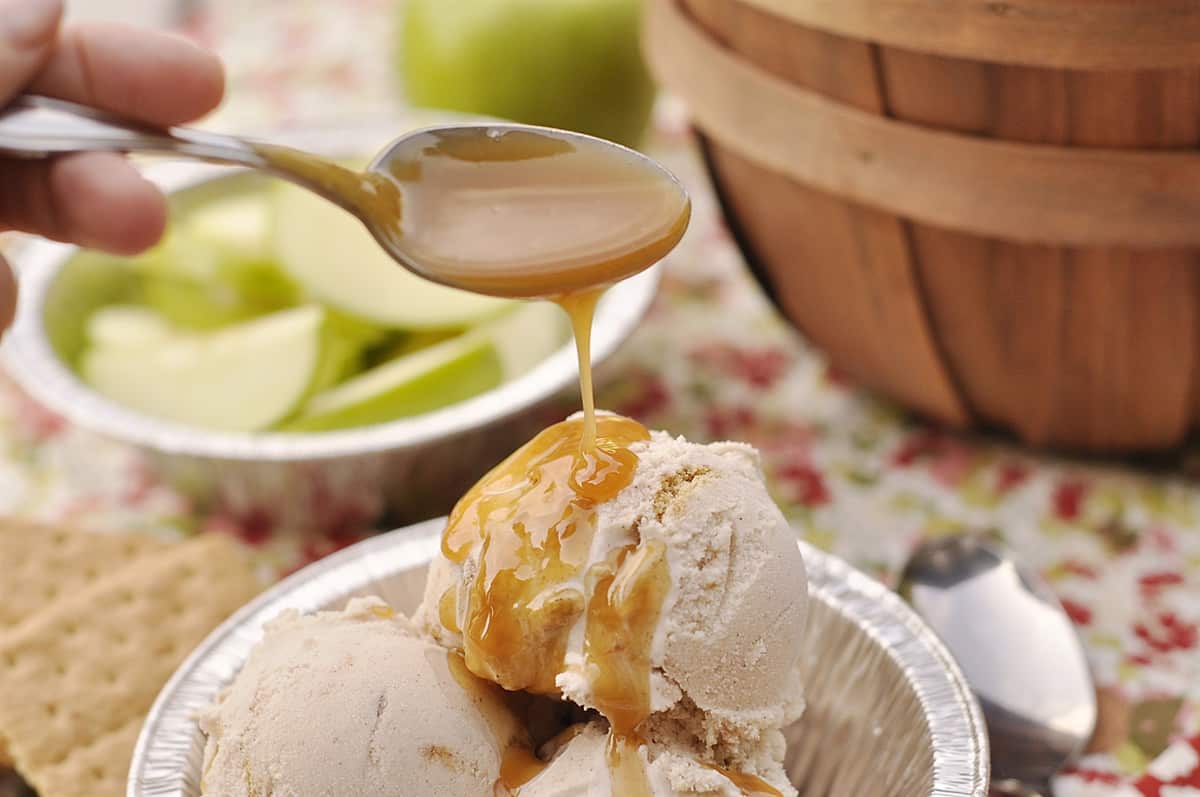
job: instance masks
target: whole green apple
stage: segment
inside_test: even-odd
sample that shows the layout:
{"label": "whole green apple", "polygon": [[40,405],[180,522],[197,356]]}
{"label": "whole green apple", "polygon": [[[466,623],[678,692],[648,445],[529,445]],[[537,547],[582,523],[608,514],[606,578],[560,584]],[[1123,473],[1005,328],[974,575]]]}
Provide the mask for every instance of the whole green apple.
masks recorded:
{"label": "whole green apple", "polygon": [[409,101],[415,105],[442,108],[579,131],[634,146],[646,129],[656,90],[639,49],[640,0],[403,0],[400,17],[401,32],[400,69]]}

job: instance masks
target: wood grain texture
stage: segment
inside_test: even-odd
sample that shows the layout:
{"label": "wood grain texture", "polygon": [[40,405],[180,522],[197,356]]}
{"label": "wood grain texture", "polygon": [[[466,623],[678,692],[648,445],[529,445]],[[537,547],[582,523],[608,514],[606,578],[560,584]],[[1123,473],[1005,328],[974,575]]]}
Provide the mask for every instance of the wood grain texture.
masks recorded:
{"label": "wood grain texture", "polygon": [[[728,213],[744,239],[756,242],[750,255],[770,283],[784,311],[847,372],[899,400],[947,423],[962,426],[970,420],[967,408],[961,403],[935,348],[921,305],[903,225],[893,216],[837,200],[745,159],[717,144],[710,148],[710,161]],[[871,46],[776,22],[760,12],[726,0],[684,0],[697,23],[719,38],[728,49],[754,59],[758,68],[864,110],[879,112],[882,106]]]}
{"label": "wood grain texture", "polygon": [[908,50],[1001,63],[1063,68],[1098,69],[1143,69],[1187,66],[1200,62],[1200,4],[1185,0],[891,0],[743,0],[747,4],[816,30]]}
{"label": "wood grain texture", "polygon": [[[774,0],[652,0],[648,37],[651,62],[685,98],[694,94],[693,114],[709,145],[711,167],[733,225],[771,282],[782,309],[843,368],[892,396],[939,418],[963,418],[968,407],[985,424],[1012,428],[1029,443],[1084,450],[1144,450],[1177,444],[1200,411],[1200,212],[1171,201],[1136,201],[1137,185],[1110,178],[1113,163],[1140,170],[1150,191],[1200,188],[1200,56],[1172,69],[1097,71],[1003,64],[958,58],[878,46],[809,29],[763,11]],[[910,212],[915,197],[955,184],[933,204],[951,214],[938,220]],[[909,170],[889,183],[855,183],[882,164]],[[1064,14],[1122,4],[1036,0]],[[1007,215],[994,231],[940,222]],[[858,158],[858,172],[831,174],[829,164]],[[1065,160],[1083,166],[1072,182],[1054,170]],[[915,131],[922,144],[906,149],[895,130]],[[1140,4],[1149,25],[1168,3]],[[811,9],[822,3],[788,0],[786,9]],[[878,139],[854,137],[868,128],[889,131]],[[680,8],[663,31],[660,14]],[[998,156],[981,169],[980,153]],[[1048,153],[1048,160],[1027,159],[1031,152]],[[965,0],[950,15],[978,4]]]}
{"label": "wood grain texture", "polygon": [[[929,314],[951,369],[971,406],[987,421],[1014,428],[1029,442],[1106,449],[1158,448],[1178,443],[1188,431],[1198,351],[1199,257],[1187,249],[1082,248],[1035,246],[965,235],[919,224],[909,225]],[[880,57],[890,112],[908,122],[1016,141],[1085,147],[1151,149],[1192,147],[1200,142],[1200,69],[1102,74],[993,65],[883,48]]]}
{"label": "wood grain texture", "polygon": [[[1025,243],[1149,247],[1200,245],[1200,152],[1193,150],[1155,150],[1062,146],[972,135],[890,119],[878,111],[854,107],[839,98],[757,66],[772,46],[758,43],[744,53],[725,46],[704,26],[696,24],[673,0],[651,0],[647,18],[650,62],[663,80],[688,101],[696,122],[711,136],[748,159],[831,194],[930,225]],[[1009,99],[1008,108],[1051,132],[1075,117],[1063,115],[1034,116],[1036,97],[1018,90]],[[787,22],[762,14],[769,21],[759,24],[764,36],[778,37],[789,30]],[[974,103],[973,118],[978,124],[987,108]],[[869,59],[871,46],[844,39],[848,46],[859,46]],[[1053,95],[1065,87],[1037,86]],[[1137,105],[1122,108],[1121,114],[1135,115]]]}
{"label": "wood grain texture", "polygon": [[1150,449],[1178,444],[1188,429],[1197,333],[1195,264],[1176,254],[1095,250],[1084,252],[985,241],[942,231],[916,230],[927,301],[942,347],[968,400],[984,421],[1016,430],[1023,439],[1033,444],[1099,450]]}

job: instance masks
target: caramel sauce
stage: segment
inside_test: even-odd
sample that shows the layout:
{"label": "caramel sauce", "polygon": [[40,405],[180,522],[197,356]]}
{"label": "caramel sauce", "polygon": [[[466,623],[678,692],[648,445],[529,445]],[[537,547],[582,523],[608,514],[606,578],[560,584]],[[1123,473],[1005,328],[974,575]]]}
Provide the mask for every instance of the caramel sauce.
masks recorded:
{"label": "caramel sauce", "polygon": [[530,750],[524,747],[513,745],[506,750],[501,760],[500,775],[494,790],[497,797],[519,794],[519,789],[545,770],[547,764],[540,759]]}
{"label": "caramel sauce", "polygon": [[442,553],[451,561],[461,563],[477,551],[479,571],[471,585],[466,607],[458,607],[457,617],[462,618],[466,666],[473,672],[508,689],[556,695],[555,677],[562,670],[569,630],[585,612],[584,577],[595,528],[595,505],[614,496],[631,481],[637,462],[628,445],[649,438],[646,429],[630,419],[606,416],[597,419],[597,436],[593,449],[581,449],[585,422],[575,418],[549,427],[495,468],[465,495],[452,511],[442,540]]}
{"label": "caramel sauce", "polygon": [[579,373],[580,391],[584,414],[585,426],[580,445],[585,451],[594,448],[596,435],[594,394],[592,378],[591,357],[591,331],[596,307],[604,290],[593,290],[575,293],[560,298],[556,301],[569,317],[576,346]]}
{"label": "caramel sauce", "polygon": [[740,789],[745,797],[782,797],[782,793],[762,779],[756,776],[720,767],[709,765],[704,765],[718,772],[725,777],[735,786]]}
{"label": "caramel sauce", "polygon": [[[555,678],[564,668],[569,632],[582,619],[584,623],[584,655],[592,681],[592,703],[612,724],[607,756],[614,781],[622,785],[618,793],[635,797],[650,793],[637,749],[636,727],[650,714],[651,646],[663,600],[672,585],[662,542],[634,543],[615,551],[608,561],[590,563],[596,507],[629,485],[638,464],[630,446],[649,437],[645,428],[628,418],[599,416],[592,448],[583,448],[587,422],[573,418],[546,429],[489,473],[462,498],[451,514],[442,540],[442,554],[460,564],[477,553],[478,571],[470,586],[467,606],[453,608],[455,623],[462,619],[465,664],[472,673],[512,690],[558,695]],[[515,755],[512,772],[531,777],[537,773]],[[518,775],[502,776],[503,786],[516,794],[520,787]]]}
{"label": "caramel sauce", "polygon": [[[497,296],[552,299],[569,314],[576,343],[584,417],[548,428],[498,466],[467,493],[451,513],[442,543],[442,553],[458,564],[477,554],[478,570],[462,608],[453,589],[441,596],[437,612],[444,627],[463,634],[463,655],[451,654],[451,668],[465,689],[483,689],[480,678],[511,691],[557,695],[555,677],[563,670],[569,632],[583,618],[584,650],[595,708],[611,722],[606,751],[614,793],[629,797],[649,797],[650,789],[638,751],[637,728],[650,714],[651,648],[662,605],[671,585],[665,546],[659,542],[629,544],[599,563],[588,562],[595,529],[595,508],[630,484],[638,462],[628,446],[649,437],[646,429],[630,419],[595,416],[590,361],[590,334],[596,303],[606,287],[651,265],[670,252],[685,231],[691,209],[685,193],[649,161],[552,131],[472,127],[420,133],[409,157],[391,159],[383,173],[356,173],[286,149],[264,146],[257,150],[267,163],[300,174],[310,185],[362,217],[380,234],[394,237],[426,277],[448,285]],[[546,767],[524,739],[504,750],[495,795],[514,795]],[[756,777],[720,770],[746,794],[779,797],[777,791]]]}
{"label": "caramel sauce", "polygon": [[650,714],[650,683],[652,642],[663,602],[671,586],[665,546],[660,540],[622,548],[612,563],[594,565],[587,576],[593,581],[587,613],[585,636],[585,658],[594,669],[592,700],[597,708],[610,722],[611,732],[606,752],[615,793],[637,795],[649,793],[637,747],[641,743],[636,729]]}
{"label": "caramel sauce", "polygon": [[420,154],[391,160],[388,170],[400,189],[405,211],[400,230],[407,248],[432,279],[476,292],[506,297],[547,298],[603,287],[642,271],[665,256],[682,237],[691,213],[686,193],[656,163],[611,145],[556,131],[494,127],[449,128],[420,134],[408,150]]}
{"label": "caramel sauce", "polygon": [[253,145],[266,167],[298,180],[362,218],[377,237],[404,251],[407,263],[430,280],[474,292],[504,297],[552,299],[571,316],[579,356],[581,389],[587,423],[581,443],[590,450],[595,431],[589,345],[591,322],[597,300],[605,288],[656,263],[676,245],[686,229],[692,209],[686,193],[668,173],[648,159],[607,142],[551,129],[490,125],[470,125],[417,132],[408,136],[371,171],[358,172],[296,150],[268,144]]}
{"label": "caramel sauce", "polygon": [[[509,726],[500,725],[491,720],[491,731],[498,744],[502,744],[500,767],[500,777],[494,787],[495,797],[509,797],[517,794],[517,789],[537,775],[545,766],[533,753],[533,743],[527,734],[505,739]],[[461,654],[451,651],[447,655],[448,668],[460,688],[480,702],[498,697],[516,717],[521,715],[521,696],[503,691],[496,685],[479,678],[468,669]]]}
{"label": "caramel sauce", "polygon": [[383,175],[371,172],[359,172],[291,148],[260,143],[254,145],[254,150],[269,168],[282,170],[290,176],[299,177],[309,187],[353,213],[366,216],[372,223],[387,228],[393,228],[402,215],[402,200],[399,188],[394,181]]}
{"label": "caramel sauce", "polygon": [[640,742],[636,737],[621,735],[612,730],[607,740],[606,749],[606,759],[610,777],[612,794],[633,797],[652,797],[651,789],[638,748]]}
{"label": "caramel sauce", "polygon": [[[634,543],[616,551],[608,561],[588,565],[597,505],[612,498],[631,481],[638,462],[629,445],[649,438],[646,429],[630,419],[595,415],[590,362],[590,334],[596,303],[607,286],[641,271],[664,257],[680,240],[690,218],[690,203],[681,188],[653,163],[613,147],[550,130],[475,126],[423,132],[381,171],[359,173],[283,147],[255,146],[266,164],[299,176],[313,188],[365,219],[375,233],[398,242],[425,277],[448,285],[494,296],[552,299],[569,314],[576,342],[584,418],[552,425],[494,469],[469,491],[450,514],[441,552],[458,564],[478,552],[479,569],[463,608],[452,588],[439,599],[438,617],[446,628],[463,634],[464,654],[450,653],[450,669],[465,690],[503,689],[556,695],[555,676],[563,669],[568,633],[581,617],[585,620],[584,653],[592,679],[593,703],[612,725],[606,751],[615,795],[649,797],[651,792],[638,751],[637,727],[650,715],[651,644],[663,601],[672,584],[663,543]],[[526,739],[514,741],[503,753],[496,797],[514,795],[545,767]],[[750,797],[779,797],[779,792],[758,777],[717,769]]]}
{"label": "caramel sauce", "polygon": [[438,610],[439,620],[443,627],[455,634],[461,633],[461,629],[457,623],[457,596],[455,588],[450,588],[444,592],[439,601]]}
{"label": "caramel sauce", "polygon": [[377,236],[388,237],[407,253],[412,265],[430,280],[479,293],[516,298],[551,298],[601,288],[642,271],[665,256],[682,237],[691,214],[686,192],[663,170],[648,159],[603,141],[547,129],[476,125],[431,130],[412,134],[375,171],[360,173],[285,147],[261,144],[254,148],[266,165],[299,177],[309,186],[367,220]]}

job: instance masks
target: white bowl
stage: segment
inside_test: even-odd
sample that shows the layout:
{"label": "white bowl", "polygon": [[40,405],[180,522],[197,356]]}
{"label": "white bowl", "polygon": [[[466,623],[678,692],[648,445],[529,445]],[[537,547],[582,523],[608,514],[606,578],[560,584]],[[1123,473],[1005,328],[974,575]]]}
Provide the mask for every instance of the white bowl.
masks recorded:
{"label": "white bowl", "polygon": [[[788,728],[788,773],[803,797],[986,797],[989,776],[988,749],[982,714],[957,665],[929,627],[895,594],[835,557],[800,543],[809,576],[810,611],[804,652],[806,712],[800,721]],[[350,597],[377,594],[408,615],[421,600],[427,566],[437,552],[444,519],[436,519],[362,542],[296,573],[242,609],[220,627],[182,664],[157,698],[142,729],[131,766],[126,797],[198,797],[204,740],[194,718],[235,676],[262,635],[263,624],[290,607],[305,612],[342,608]]]}

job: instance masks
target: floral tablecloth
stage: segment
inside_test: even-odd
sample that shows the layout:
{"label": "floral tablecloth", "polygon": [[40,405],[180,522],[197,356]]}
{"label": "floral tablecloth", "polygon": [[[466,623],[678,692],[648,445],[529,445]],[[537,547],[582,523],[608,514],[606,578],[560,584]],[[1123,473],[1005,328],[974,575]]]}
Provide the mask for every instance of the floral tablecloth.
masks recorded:
{"label": "floral tablecloth", "polygon": [[[600,394],[600,405],[696,440],[739,438],[760,447],[773,493],[803,537],[889,582],[917,540],[969,527],[993,529],[1043,573],[1062,599],[1086,645],[1100,693],[1101,722],[1089,754],[1057,779],[1058,795],[1200,796],[1200,490],[1188,452],[1149,465],[1080,463],[1031,454],[1006,443],[954,436],[922,425],[848,383],[778,318],[748,275],[725,229],[690,143],[682,111],[668,99],[660,103],[654,152],[686,181],[696,202],[692,228],[669,266],[661,295],[650,315],[609,369],[617,378]],[[223,53],[230,67],[230,99],[211,124],[233,128],[383,115],[402,102],[390,69],[394,3],[383,0],[256,0],[212,0],[179,4],[180,27]],[[301,536],[247,512],[200,511],[160,481],[135,452],[73,428],[0,380],[0,512],[75,523],[101,531],[119,529],[175,536],[207,531],[234,534],[259,555],[265,568],[281,574],[375,531],[340,525],[326,534]]]}

